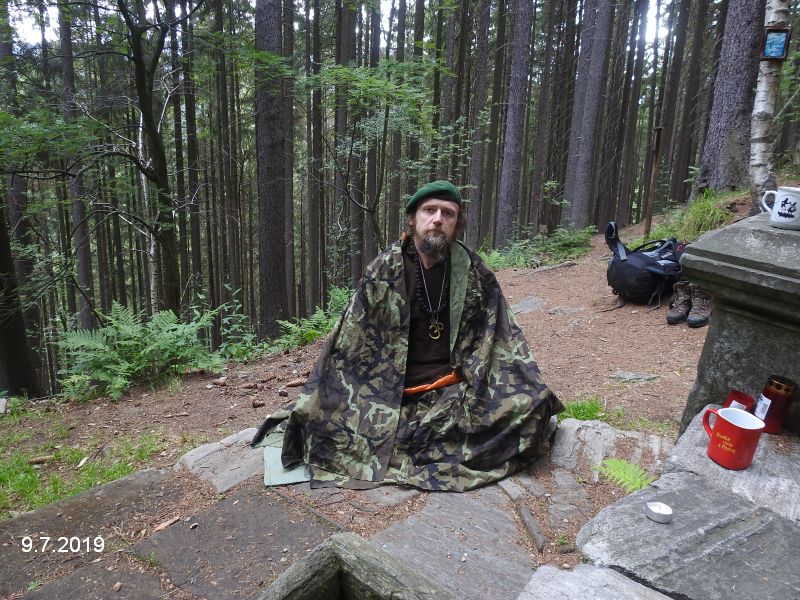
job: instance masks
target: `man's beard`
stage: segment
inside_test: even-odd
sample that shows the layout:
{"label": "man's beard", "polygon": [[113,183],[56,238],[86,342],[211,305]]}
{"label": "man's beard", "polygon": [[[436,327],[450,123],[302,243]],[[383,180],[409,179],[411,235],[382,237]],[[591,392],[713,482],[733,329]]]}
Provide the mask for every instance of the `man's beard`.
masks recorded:
{"label": "man's beard", "polygon": [[450,246],[451,242],[447,237],[445,233],[441,231],[429,231],[424,234],[420,240],[419,251],[436,261],[444,259]]}

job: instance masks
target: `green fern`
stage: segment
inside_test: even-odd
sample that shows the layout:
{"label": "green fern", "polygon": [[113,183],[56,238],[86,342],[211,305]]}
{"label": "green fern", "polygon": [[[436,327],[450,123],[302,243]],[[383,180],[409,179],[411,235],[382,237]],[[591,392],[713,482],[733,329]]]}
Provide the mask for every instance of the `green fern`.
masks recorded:
{"label": "green fern", "polygon": [[347,305],[353,292],[346,288],[332,288],[326,310],[318,306],[311,316],[293,321],[277,320],[283,334],[274,343],[274,350],[294,349],[309,344],[326,335],[332,330]]}
{"label": "green fern", "polygon": [[598,469],[600,474],[629,493],[631,493],[648,486],[655,478],[651,476],[640,467],[625,460],[612,458],[607,458],[601,464]]}

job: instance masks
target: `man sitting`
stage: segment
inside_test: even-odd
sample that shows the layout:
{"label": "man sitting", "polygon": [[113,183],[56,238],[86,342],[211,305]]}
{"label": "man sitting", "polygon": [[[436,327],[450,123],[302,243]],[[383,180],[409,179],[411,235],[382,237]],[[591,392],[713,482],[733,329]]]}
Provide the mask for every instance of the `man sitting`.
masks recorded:
{"label": "man sitting", "polygon": [[336,486],[363,489],[383,483],[407,484],[425,489],[464,491],[501,479],[523,468],[542,451],[545,430],[551,416],[564,408],[542,379],[531,351],[492,273],[475,254],[457,240],[465,225],[459,190],[447,181],[435,181],[420,188],[407,202],[408,228],[401,241],[382,253],[368,266],[351,301],[329,337],[315,369],[291,412],[273,415],[265,421],[253,441],[253,446],[278,427],[285,427],[281,459],[285,469],[305,464],[309,466],[312,487]]}

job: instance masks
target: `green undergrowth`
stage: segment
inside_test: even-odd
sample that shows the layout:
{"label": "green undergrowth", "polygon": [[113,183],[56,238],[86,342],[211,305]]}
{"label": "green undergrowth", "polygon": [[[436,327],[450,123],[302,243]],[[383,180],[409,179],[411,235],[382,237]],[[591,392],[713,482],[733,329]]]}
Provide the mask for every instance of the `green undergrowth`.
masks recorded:
{"label": "green undergrowth", "polygon": [[680,241],[693,241],[705,232],[716,229],[726,224],[735,215],[724,206],[736,192],[717,193],[706,190],[686,206],[674,208],[666,213],[664,223],[655,225],[647,238],[640,237],[625,245],[633,249],[649,240],[665,239],[674,237]]}
{"label": "green undergrowth", "polygon": [[560,263],[580,257],[587,253],[591,247],[591,238],[596,230],[593,225],[585,229],[578,230],[572,229],[559,229],[549,236],[538,235],[533,237],[514,240],[503,250],[494,249],[487,251],[479,251],[480,256],[493,271],[512,268],[533,268]]}
{"label": "green undergrowth", "polygon": [[598,468],[599,473],[606,479],[621,488],[628,493],[632,493],[648,486],[656,479],[640,467],[623,459],[607,458],[601,464]]}
{"label": "green undergrowth", "polygon": [[326,308],[318,307],[310,317],[295,319],[291,321],[279,320],[278,323],[283,333],[271,345],[270,350],[275,351],[292,350],[311,343],[318,339],[327,335],[335,325],[347,305],[352,294],[352,290],[341,287],[335,287],[330,290],[329,299]]}
{"label": "green undergrowth", "polygon": [[591,396],[585,399],[569,401],[564,404],[565,408],[558,416],[559,421],[569,418],[581,420],[605,420],[606,416],[603,400],[598,396]]}
{"label": "green undergrowth", "polygon": [[[3,431],[13,425],[4,418],[0,420],[0,501],[0,520],[8,518],[19,512],[29,511],[128,475],[141,468],[152,456],[166,449],[166,442],[162,433],[149,433],[136,437],[124,436],[104,444],[93,440],[82,446],[68,445],[69,431],[58,422],[45,423],[46,427],[38,427],[35,435],[28,431]],[[40,440],[36,445],[29,445],[32,439]],[[25,449],[18,449],[19,445],[26,442]]]}

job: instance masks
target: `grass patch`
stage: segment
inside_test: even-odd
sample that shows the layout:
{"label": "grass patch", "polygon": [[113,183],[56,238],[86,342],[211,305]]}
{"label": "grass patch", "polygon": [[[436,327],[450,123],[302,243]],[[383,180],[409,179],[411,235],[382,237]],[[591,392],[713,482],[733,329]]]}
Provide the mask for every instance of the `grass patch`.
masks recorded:
{"label": "grass patch", "polygon": [[685,206],[672,209],[665,214],[665,222],[652,228],[649,236],[635,239],[626,245],[630,248],[634,248],[650,240],[666,239],[674,237],[679,240],[693,241],[702,234],[708,231],[719,228],[730,220],[734,214],[725,209],[724,205],[730,202],[731,198],[736,192],[717,193],[705,190],[701,195]]}
{"label": "grass patch", "polygon": [[578,400],[565,403],[565,410],[558,414],[558,420],[561,421],[567,418],[574,418],[580,420],[603,420],[606,416],[603,400],[598,396],[592,396],[584,400]]}
{"label": "grass patch", "polygon": [[52,460],[41,466],[29,464],[30,459],[42,451],[52,449],[53,445],[47,444],[30,452],[18,452],[0,459],[0,519],[8,518],[10,511],[28,511],[79,493],[98,485],[118,479],[132,473],[153,455],[167,447],[162,435],[151,433],[135,438],[126,436],[110,447],[109,457],[93,458],[78,468],[88,452],[77,447],[58,448],[53,454]]}
{"label": "grass patch", "polygon": [[650,475],[639,466],[622,459],[606,458],[598,468],[600,474],[613,483],[621,488],[628,493],[631,493],[649,486],[655,478]]}
{"label": "grass patch", "polygon": [[587,253],[591,248],[591,238],[596,230],[594,225],[582,230],[566,229],[558,229],[550,236],[539,235],[529,238],[523,238],[513,241],[503,250],[494,249],[487,251],[479,251],[480,256],[489,267],[495,271],[510,268],[533,268],[562,262],[580,257]]}

